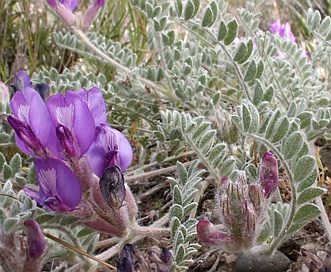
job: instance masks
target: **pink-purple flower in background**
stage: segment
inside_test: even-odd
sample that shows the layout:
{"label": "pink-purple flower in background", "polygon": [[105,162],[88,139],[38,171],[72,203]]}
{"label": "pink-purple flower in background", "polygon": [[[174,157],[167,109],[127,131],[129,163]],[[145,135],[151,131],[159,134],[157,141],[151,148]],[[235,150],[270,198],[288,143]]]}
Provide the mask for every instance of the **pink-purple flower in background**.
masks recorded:
{"label": "pink-purple flower in background", "polygon": [[292,32],[291,29],[291,27],[289,23],[281,24],[279,19],[278,18],[275,22],[270,24],[270,29],[272,33],[288,39],[294,42],[296,41],[295,37]]}

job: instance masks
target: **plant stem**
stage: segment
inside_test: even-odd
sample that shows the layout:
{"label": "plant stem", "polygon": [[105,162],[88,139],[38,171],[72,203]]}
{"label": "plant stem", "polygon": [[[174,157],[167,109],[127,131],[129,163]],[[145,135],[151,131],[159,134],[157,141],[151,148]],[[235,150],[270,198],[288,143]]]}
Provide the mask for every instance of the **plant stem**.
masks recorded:
{"label": "plant stem", "polygon": [[317,197],[315,201],[321,212],[321,217],[322,223],[324,227],[324,229],[328,238],[329,242],[331,242],[331,227],[330,223],[329,218],[325,210],[325,208],[322,201],[321,197]]}
{"label": "plant stem", "polygon": [[[133,238],[129,237],[126,239],[121,240],[121,241],[112,247],[105,251],[100,254],[96,255],[96,259],[97,258],[104,261],[109,259],[115,256],[120,251],[122,247],[124,242],[120,242],[128,240],[127,242],[134,243],[145,238],[146,237],[146,233],[145,235],[137,235],[134,237]],[[152,224],[151,226],[145,228],[152,228],[150,229],[156,228],[160,228],[168,223],[169,219],[169,217],[167,213],[166,215]]]}

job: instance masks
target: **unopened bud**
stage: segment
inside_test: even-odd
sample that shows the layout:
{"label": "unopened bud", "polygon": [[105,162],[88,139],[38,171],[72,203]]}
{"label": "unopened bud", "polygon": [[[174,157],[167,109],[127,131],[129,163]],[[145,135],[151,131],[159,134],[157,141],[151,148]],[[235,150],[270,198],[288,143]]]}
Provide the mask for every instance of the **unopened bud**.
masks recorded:
{"label": "unopened bud", "polygon": [[126,195],[126,193],[123,174],[118,166],[115,166],[111,167],[107,167],[104,172],[102,177],[99,182],[100,190],[103,197],[103,198],[107,204],[108,203],[111,208],[117,209],[121,207]]}
{"label": "unopened bud", "polygon": [[35,220],[28,220],[24,222],[24,226],[27,239],[27,243],[28,247],[27,246],[28,252],[28,257],[32,259],[36,258],[40,256],[44,253],[46,247],[46,243],[45,238],[38,224]]}
{"label": "unopened bud", "polygon": [[262,187],[264,190],[264,197],[269,198],[272,193],[277,189],[278,185],[278,165],[277,160],[272,153],[266,152],[262,158],[260,169],[260,183]]}

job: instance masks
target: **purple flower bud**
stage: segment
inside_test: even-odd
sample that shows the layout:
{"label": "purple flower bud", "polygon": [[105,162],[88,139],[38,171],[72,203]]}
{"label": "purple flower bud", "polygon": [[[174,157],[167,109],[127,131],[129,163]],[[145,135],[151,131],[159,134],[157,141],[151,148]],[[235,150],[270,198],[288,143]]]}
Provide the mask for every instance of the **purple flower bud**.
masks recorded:
{"label": "purple flower bud", "polygon": [[86,11],[82,19],[82,30],[85,32],[87,32],[96,16],[100,8],[105,4],[105,0],[95,0],[92,4]]}
{"label": "purple flower bud", "polygon": [[122,173],[118,166],[114,166],[112,167],[107,167],[103,174],[103,175],[99,182],[100,190],[103,197],[106,203],[108,203],[111,208],[115,208],[118,209],[121,207],[126,195],[126,192],[124,182],[124,178]]}
{"label": "purple flower bud", "polygon": [[45,159],[37,158],[35,161],[38,183],[40,188],[39,191],[28,188],[24,188],[24,192],[29,196],[36,200],[39,206],[44,206],[53,211],[70,211],[74,210],[81,200],[82,192],[79,181],[73,172],[61,161],[57,159],[49,158]]}
{"label": "purple flower bud", "polygon": [[72,11],[74,10],[78,3],[78,0],[47,0],[47,1],[51,8],[55,9],[54,10],[58,15],[68,26],[74,26],[75,16]]}
{"label": "purple flower bud", "polygon": [[277,189],[278,185],[278,165],[277,160],[272,153],[266,152],[262,158],[262,159],[260,167],[260,183],[262,187],[264,190],[264,197],[269,198],[272,193]]}
{"label": "purple flower bud", "polygon": [[32,259],[40,257],[45,251],[46,247],[46,243],[45,238],[38,224],[35,220],[28,220],[24,222],[24,227],[27,239],[27,244],[28,258]]}
{"label": "purple flower bud", "polygon": [[197,225],[197,233],[199,238],[201,242],[211,245],[221,245],[226,243],[231,242],[232,238],[231,235],[225,232],[220,231],[219,228],[218,228],[207,220],[200,220]]}
{"label": "purple flower bud", "polygon": [[155,263],[157,266],[157,272],[170,272],[172,267],[172,256],[170,252],[167,248],[163,248],[161,252],[157,252],[154,250],[148,252],[150,261]]}
{"label": "purple flower bud", "polygon": [[133,245],[131,244],[125,244],[121,252],[119,261],[118,259],[117,262],[117,271],[120,272],[134,272],[133,262],[132,261],[132,257]]}
{"label": "purple flower bud", "polygon": [[96,138],[88,152],[89,159],[88,161],[91,169],[97,176],[102,177],[104,172],[107,167],[119,166],[123,173],[131,163],[133,155],[132,147],[129,142],[122,133],[117,130],[112,128],[107,124],[102,124],[96,128]]}
{"label": "purple flower bud", "polygon": [[129,244],[125,244],[121,252],[120,258],[117,262],[117,271],[120,272],[137,272],[139,271],[150,272],[151,270],[148,264],[145,260],[140,251],[136,249],[133,245]]}

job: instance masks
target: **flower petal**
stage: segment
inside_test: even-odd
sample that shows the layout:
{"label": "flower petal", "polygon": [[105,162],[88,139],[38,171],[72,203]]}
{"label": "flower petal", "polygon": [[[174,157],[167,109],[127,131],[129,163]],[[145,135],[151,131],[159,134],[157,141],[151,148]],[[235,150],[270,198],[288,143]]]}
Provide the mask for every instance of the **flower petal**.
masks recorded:
{"label": "flower petal", "polygon": [[83,100],[88,106],[93,116],[95,123],[96,126],[106,122],[107,121],[106,108],[105,102],[103,98],[103,95],[100,89],[96,87],[95,86],[87,92],[84,88],[76,92],[81,96]]}

